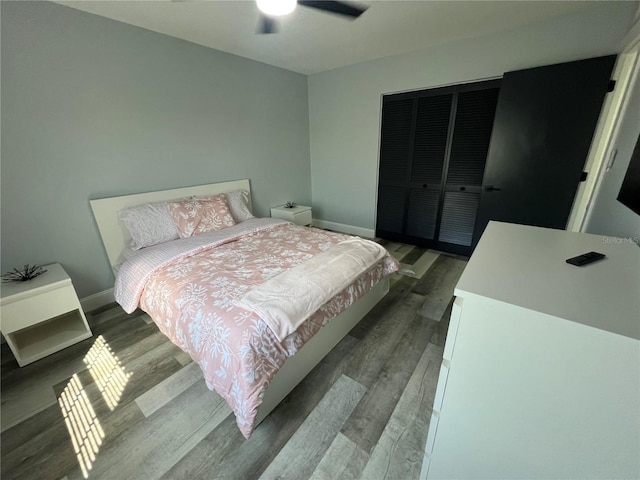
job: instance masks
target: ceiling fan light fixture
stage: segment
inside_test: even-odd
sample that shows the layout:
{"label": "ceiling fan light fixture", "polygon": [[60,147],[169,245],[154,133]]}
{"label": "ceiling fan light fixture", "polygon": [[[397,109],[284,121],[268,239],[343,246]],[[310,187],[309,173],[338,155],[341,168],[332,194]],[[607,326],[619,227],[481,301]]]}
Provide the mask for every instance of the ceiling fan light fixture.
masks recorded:
{"label": "ceiling fan light fixture", "polygon": [[271,16],[281,16],[286,15],[290,13],[295,9],[297,2],[296,0],[256,0],[258,8],[265,14]]}

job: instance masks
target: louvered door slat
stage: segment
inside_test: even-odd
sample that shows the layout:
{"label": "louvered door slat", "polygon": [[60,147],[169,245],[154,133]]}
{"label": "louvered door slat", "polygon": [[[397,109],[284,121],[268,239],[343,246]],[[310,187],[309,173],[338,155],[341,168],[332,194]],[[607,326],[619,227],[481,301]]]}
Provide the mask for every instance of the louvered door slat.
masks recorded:
{"label": "louvered door slat", "polygon": [[426,239],[433,239],[435,234],[440,194],[440,190],[414,189],[410,189],[407,217],[406,234]]}
{"label": "louvered door slat", "polygon": [[378,193],[378,208],[376,229],[388,232],[403,233],[403,228],[405,205],[405,187],[400,187],[380,185]]}
{"label": "louvered door slat", "polygon": [[458,100],[446,184],[469,185],[481,186],[491,134],[499,90],[497,87],[491,89],[462,92],[458,95]]}
{"label": "louvered door slat", "polygon": [[444,95],[423,97],[418,100],[418,105],[411,175],[411,182],[423,183],[431,185],[440,185],[442,180],[442,173],[445,157],[451,107],[453,97],[452,93]]}
{"label": "louvered door slat", "polygon": [[450,192],[446,192],[443,205],[441,223],[438,241],[452,243],[458,245],[470,246],[472,242],[476,216],[480,198],[480,194],[474,193]]}
{"label": "louvered door slat", "polygon": [[383,106],[381,141],[380,162],[380,178],[382,183],[399,183],[406,182],[408,172],[411,143],[411,135],[414,100],[413,98],[405,98],[400,100],[386,101]]}

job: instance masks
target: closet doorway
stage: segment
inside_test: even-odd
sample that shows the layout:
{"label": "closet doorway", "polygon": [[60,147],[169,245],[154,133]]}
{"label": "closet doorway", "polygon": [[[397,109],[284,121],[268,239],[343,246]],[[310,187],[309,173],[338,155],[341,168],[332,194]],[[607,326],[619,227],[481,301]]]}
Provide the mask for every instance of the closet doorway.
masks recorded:
{"label": "closet doorway", "polygon": [[495,80],[384,96],[383,101],[376,234],[381,237],[465,255],[470,254],[486,161],[500,86],[500,80]]}
{"label": "closet doorway", "polygon": [[500,81],[483,82],[383,96],[376,236],[469,256],[490,220],[561,229],[566,226],[579,183],[589,174],[583,171],[605,96],[616,84],[609,79],[617,57],[607,56],[505,73]]}

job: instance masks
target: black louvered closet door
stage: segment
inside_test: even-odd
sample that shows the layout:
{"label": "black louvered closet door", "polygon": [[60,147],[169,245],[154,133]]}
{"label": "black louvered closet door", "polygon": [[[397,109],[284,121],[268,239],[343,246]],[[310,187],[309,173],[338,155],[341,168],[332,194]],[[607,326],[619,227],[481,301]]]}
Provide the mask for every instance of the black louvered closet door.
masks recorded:
{"label": "black louvered closet door", "polygon": [[499,80],[386,96],[383,101],[376,233],[379,237],[438,248],[445,251],[469,254],[484,169],[499,87]]}
{"label": "black louvered closet door", "polygon": [[460,92],[457,98],[455,121],[449,159],[438,241],[465,246],[471,246],[482,187],[483,174],[489,146],[499,91],[497,88]]}
{"label": "black louvered closet door", "polygon": [[409,172],[409,164],[408,160],[412,149],[413,122],[415,101],[413,95],[398,95],[386,102],[383,110],[381,148],[379,172],[377,227],[380,231],[388,232],[392,234],[402,234],[404,229],[406,180]]}
{"label": "black louvered closet door", "polygon": [[442,191],[442,179],[445,160],[450,117],[453,94],[450,89],[443,93],[439,88],[430,95],[422,96],[417,99],[417,108],[415,124],[414,145],[410,166],[408,207],[405,232],[409,235],[431,240],[436,238],[437,223]]}

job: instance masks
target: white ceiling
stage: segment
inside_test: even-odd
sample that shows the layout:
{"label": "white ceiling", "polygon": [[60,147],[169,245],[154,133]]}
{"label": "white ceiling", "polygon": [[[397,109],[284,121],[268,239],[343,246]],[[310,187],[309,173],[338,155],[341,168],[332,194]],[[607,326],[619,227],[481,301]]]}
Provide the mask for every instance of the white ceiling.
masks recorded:
{"label": "white ceiling", "polygon": [[598,1],[443,1],[367,0],[358,3],[371,6],[362,16],[354,21],[300,6],[291,14],[279,21],[279,33],[270,35],[256,35],[259,13],[253,0],[214,1],[190,0],[75,0],[55,2],[74,8],[255,60],[304,74],[311,74],[391,55],[424,49],[432,45],[504,31],[558,16],[599,8]]}

